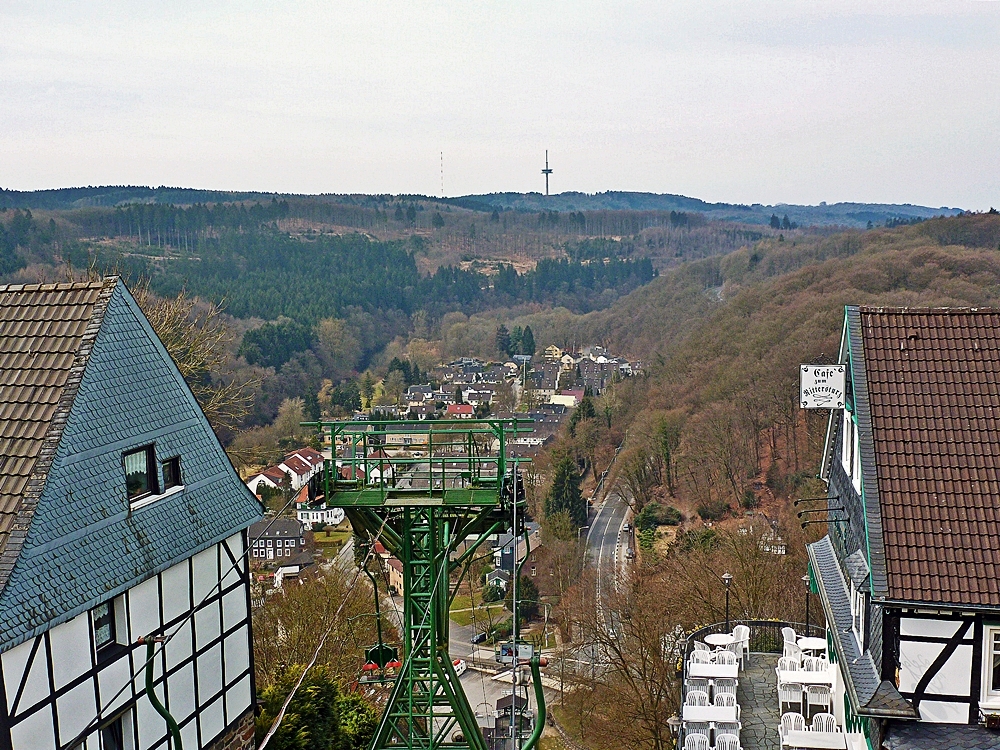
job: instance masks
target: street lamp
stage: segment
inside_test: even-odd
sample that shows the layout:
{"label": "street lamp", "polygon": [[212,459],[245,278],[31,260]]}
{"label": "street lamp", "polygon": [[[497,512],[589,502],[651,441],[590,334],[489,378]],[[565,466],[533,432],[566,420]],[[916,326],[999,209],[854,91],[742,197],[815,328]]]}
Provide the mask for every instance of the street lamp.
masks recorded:
{"label": "street lamp", "polygon": [[810,576],[806,573],[801,579],[804,583],[806,591],[805,602],[805,613],[806,635],[810,636]]}
{"label": "street lamp", "polygon": [[730,631],[730,588],[733,576],[727,572],[721,577],[725,586],[725,608],[726,630]]}
{"label": "street lamp", "polygon": [[578,529],[578,543],[580,540],[582,532],[589,529],[590,527],[588,524],[587,526],[583,526]]}
{"label": "street lamp", "polygon": [[682,723],[681,719],[675,714],[667,718],[667,723],[673,736],[678,737],[679,729]]}

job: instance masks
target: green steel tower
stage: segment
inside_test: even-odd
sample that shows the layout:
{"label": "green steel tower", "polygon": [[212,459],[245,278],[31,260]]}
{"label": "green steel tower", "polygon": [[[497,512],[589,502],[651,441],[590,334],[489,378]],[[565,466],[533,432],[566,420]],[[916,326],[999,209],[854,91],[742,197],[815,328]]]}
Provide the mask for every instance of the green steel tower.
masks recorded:
{"label": "green steel tower", "polygon": [[508,442],[519,432],[526,432],[528,420],[493,420],[361,421],[312,423],[331,444],[333,458],[326,460],[321,485],[328,505],[343,507],[357,534],[378,540],[404,564],[403,661],[371,747],[375,750],[386,748],[487,750],[473,711],[466,698],[449,655],[449,611],[452,598],[451,574],[458,571],[462,581],[476,552],[489,535],[501,532],[522,533],[512,527],[516,504],[519,528],[525,499],[515,459],[508,458]]}

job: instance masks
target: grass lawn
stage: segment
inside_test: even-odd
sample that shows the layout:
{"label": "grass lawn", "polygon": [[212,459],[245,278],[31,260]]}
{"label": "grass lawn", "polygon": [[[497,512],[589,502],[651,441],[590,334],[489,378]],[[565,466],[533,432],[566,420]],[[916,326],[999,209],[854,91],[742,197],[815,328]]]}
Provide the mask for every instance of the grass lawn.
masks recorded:
{"label": "grass lawn", "polygon": [[[464,608],[454,607],[450,613],[450,619],[459,625],[466,626],[471,625],[473,621],[473,611],[466,607]],[[482,608],[478,608],[475,612],[475,620],[477,625],[481,627],[486,624],[489,620]],[[502,603],[487,605],[494,613],[494,619],[496,620],[499,612],[503,607]]]}

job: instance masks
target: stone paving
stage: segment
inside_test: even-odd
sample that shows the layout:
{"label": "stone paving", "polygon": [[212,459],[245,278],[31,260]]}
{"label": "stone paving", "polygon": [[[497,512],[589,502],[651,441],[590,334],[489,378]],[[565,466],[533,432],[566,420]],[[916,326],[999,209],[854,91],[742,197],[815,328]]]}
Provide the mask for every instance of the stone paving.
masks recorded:
{"label": "stone paving", "polygon": [[741,708],[741,745],[744,750],[780,750],[780,741],[777,728],[780,720],[775,670],[780,655],[774,654],[751,653],[745,667],[740,673],[737,691],[737,701]]}

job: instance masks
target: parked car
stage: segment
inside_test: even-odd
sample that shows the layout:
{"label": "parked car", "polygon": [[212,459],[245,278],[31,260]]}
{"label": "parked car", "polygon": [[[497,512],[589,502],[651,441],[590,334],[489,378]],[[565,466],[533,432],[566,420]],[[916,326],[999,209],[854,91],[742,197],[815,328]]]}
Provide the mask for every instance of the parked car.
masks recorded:
{"label": "parked car", "polygon": [[488,636],[486,632],[478,633],[473,635],[470,641],[473,645],[482,643],[486,641]]}
{"label": "parked car", "polygon": [[630,523],[625,523],[623,527],[622,526],[622,531],[626,533],[631,533],[632,529],[632,527]]}
{"label": "parked car", "polygon": [[625,555],[626,559],[627,559],[631,560],[635,558],[635,550],[630,547],[626,549]]}
{"label": "parked car", "polygon": [[459,659],[454,659],[453,664],[457,676],[461,676],[467,669],[467,664],[465,660]]}

